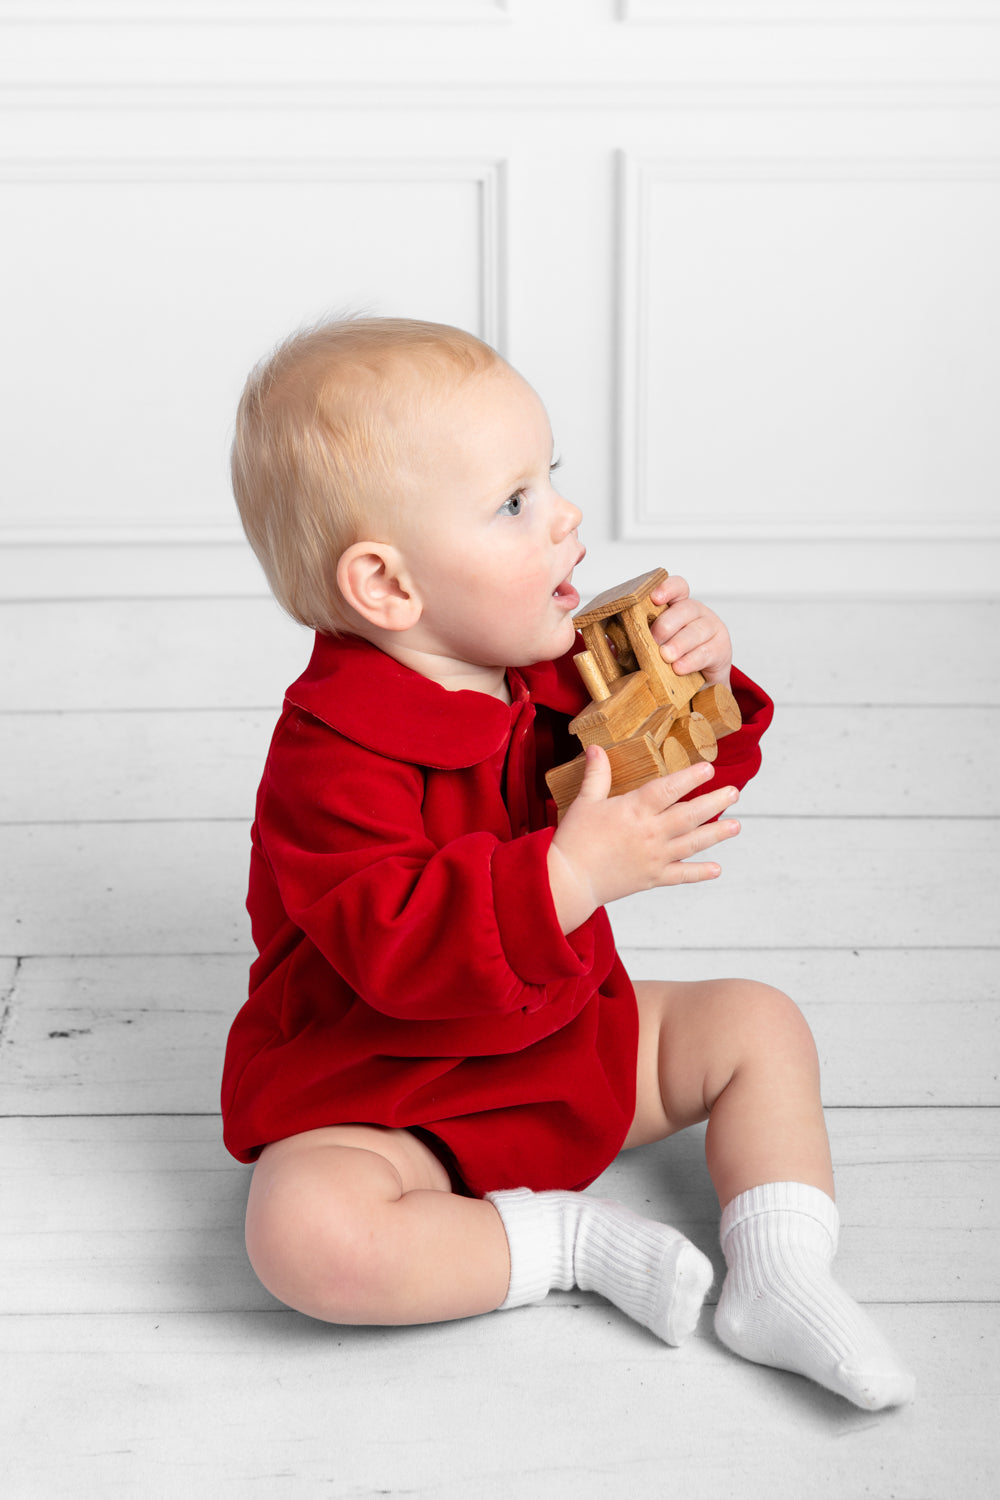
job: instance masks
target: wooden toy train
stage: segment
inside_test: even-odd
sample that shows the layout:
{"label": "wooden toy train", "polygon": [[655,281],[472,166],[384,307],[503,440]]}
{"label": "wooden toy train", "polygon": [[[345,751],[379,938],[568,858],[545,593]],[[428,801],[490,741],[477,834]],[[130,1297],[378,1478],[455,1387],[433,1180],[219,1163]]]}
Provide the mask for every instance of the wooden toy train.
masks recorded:
{"label": "wooden toy train", "polygon": [[668,775],[700,760],[715,761],[718,739],[737,730],[743,721],[731,689],[721,683],[707,686],[700,672],[679,676],[662,657],[649,626],[662,609],[650,602],[650,594],[668,575],[666,569],[658,568],[596,597],[573,620],[587,647],[574,658],[592,701],[569,725],[584,747],[583,754],[550,770],[545,777],[561,817],[577,795],[583,780],[586,747],[596,743],[606,749],[612,768],[611,796],[627,793],[651,779]]}

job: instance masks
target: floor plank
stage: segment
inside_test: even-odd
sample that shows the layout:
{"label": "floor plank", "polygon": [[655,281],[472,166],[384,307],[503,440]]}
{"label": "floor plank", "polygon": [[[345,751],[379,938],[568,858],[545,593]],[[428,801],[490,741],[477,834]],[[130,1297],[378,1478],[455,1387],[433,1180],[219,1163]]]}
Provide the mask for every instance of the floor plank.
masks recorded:
{"label": "floor plank", "polygon": [[0,602],[0,629],[13,644],[0,669],[0,699],[6,710],[67,710],[249,707],[279,710],[286,687],[301,673],[309,659],[312,636],[285,615],[270,598],[243,599],[142,599],[99,601]]}
{"label": "floor plank", "polygon": [[709,1320],[681,1351],[670,1350],[608,1309],[605,1314],[552,1302],[456,1325],[397,1330],[328,1328],[286,1313],[0,1318],[0,1353],[18,1369],[0,1412],[8,1500],[76,1500],[80,1494],[142,1497],[321,1495],[337,1500],[384,1494],[422,1495],[442,1500],[657,1500],[674,1493],[687,1499],[852,1500],[988,1500],[995,1492],[998,1307],[878,1307],[873,1314],[918,1372],[918,1401],[902,1411],[868,1415],[799,1378],[738,1361],[715,1340]]}
{"label": "floor plank", "polygon": [[824,1100],[831,1105],[1000,1104],[1000,970],[995,949],[913,949],[710,950],[622,949],[624,965],[634,979],[736,976],[756,979],[789,992],[803,1010],[816,1038],[822,1065]]}
{"label": "floor plank", "polygon": [[122,952],[147,953],[249,951],[249,925],[244,908],[250,844],[250,827],[243,819],[224,822],[24,825],[9,827],[4,835],[7,857],[0,869],[0,930],[5,950],[22,955],[53,953],[76,955]]}
{"label": "floor plank", "polygon": [[0,823],[236,818],[251,821],[256,791],[278,711],[276,710],[125,711],[12,714],[0,716],[0,762],[9,772],[0,790]]}
{"label": "floor plank", "polygon": [[996,892],[1000,891],[1000,852],[991,820],[772,819],[742,814],[743,833],[717,854],[724,873],[718,882],[639,894],[615,905],[610,914],[620,945],[632,948],[662,946],[674,939],[686,946],[711,946],[713,940],[734,946],[797,947],[996,946],[998,935]]}
{"label": "floor plank", "polygon": [[943,754],[933,752],[934,734],[926,707],[859,706],[855,708],[781,705],[763,741],[763,768],[743,798],[753,815],[872,817],[928,816],[937,817],[979,817],[1000,815],[1000,724],[1000,707],[982,704],[955,711],[956,725]]}
{"label": "floor plank", "polygon": [[[276,715],[272,710],[199,710],[0,714],[0,761],[8,770],[0,788],[0,823],[151,819],[249,818]],[[991,775],[1000,741],[1000,707],[983,705],[962,711],[961,730],[949,742],[947,755],[931,753],[926,708],[861,707],[854,709],[792,706],[781,710],[766,738],[764,768],[743,799],[756,816],[1000,816],[1000,777]]]}
{"label": "floor plank", "polygon": [[[0,1119],[0,1176],[4,1183],[4,1214],[0,1234],[0,1314],[252,1310],[270,1305],[244,1258],[241,1229],[249,1172],[226,1155],[217,1117],[115,1117]],[[996,1110],[831,1110],[829,1120],[843,1223],[839,1263],[845,1284],[863,1301],[995,1301],[1000,1231],[985,1184],[995,1180],[1000,1159],[1000,1114]],[[591,1190],[680,1228],[712,1255],[721,1274],[717,1237],[718,1207],[704,1165],[703,1132],[700,1127],[664,1143],[620,1156]]]}
{"label": "floor plank", "polygon": [[[725,875],[717,882],[642,894],[616,904],[611,915],[620,944],[636,948],[660,947],[678,940],[686,947],[726,945],[772,947],[995,946],[997,939],[996,894],[1000,887],[1000,844],[990,820],[913,819],[909,820],[779,819],[747,817],[742,835],[720,851]],[[22,955],[247,951],[249,938],[243,906],[250,832],[244,820],[191,823],[66,824],[11,826],[5,832],[6,857],[0,869],[0,951]]]}
{"label": "floor plank", "polygon": [[[269,599],[158,599],[0,602],[0,633],[13,644],[0,667],[0,699],[6,710],[264,707],[279,706],[285,688],[304,667],[312,639]],[[824,599],[787,601],[731,599],[719,604],[733,635],[737,662],[780,702],[804,704],[887,704],[938,707],[938,698],[928,701],[929,684],[951,704],[978,704],[995,700],[1000,674],[1000,600],[851,601]],[[975,651],[956,651],[956,640],[977,642]]]}
{"label": "floor plank", "polygon": [[204,1113],[218,1110],[221,1064],[229,1024],[246,997],[248,957],[166,956],[140,958],[25,960],[12,987],[0,1058],[0,1114],[63,1114]]}
{"label": "floor plank", "polygon": [[[0,980],[7,973],[7,1007],[0,1050],[0,1114],[213,1113],[217,1107],[221,1058],[229,1023],[246,996],[248,955],[153,955],[25,959],[14,978],[14,961],[0,961]],[[623,959],[634,978],[744,976],[770,983],[793,995],[804,1010],[819,1044],[827,1105],[1000,1105],[1000,977],[995,950],[819,950],[803,951],[716,950],[624,950]]]}

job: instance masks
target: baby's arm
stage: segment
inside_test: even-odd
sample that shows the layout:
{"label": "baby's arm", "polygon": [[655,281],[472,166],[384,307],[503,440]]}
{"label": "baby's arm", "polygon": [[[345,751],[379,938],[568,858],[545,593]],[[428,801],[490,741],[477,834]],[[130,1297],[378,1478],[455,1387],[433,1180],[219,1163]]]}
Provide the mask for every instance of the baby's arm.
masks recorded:
{"label": "baby's arm", "polygon": [[580,792],[563,817],[548,851],[549,877],[557,918],[564,933],[574,932],[600,906],[643,890],[716,878],[722,872],[715,862],[685,863],[690,857],[738,834],[740,825],[734,820],[711,821],[739,798],[736,788],[728,785],[686,802],[679,800],[711,779],[714,768],[703,761],[667,777],[654,780],[630,793],[610,799],[611,767],[604,751],[594,745],[587,750],[587,767]]}
{"label": "baby's arm", "polygon": [[[479,818],[497,823],[504,811],[498,790],[485,777],[476,782],[483,805],[470,810],[468,788],[450,773],[426,772],[418,765],[386,758],[340,735],[315,717],[295,711],[288,714],[272,745],[257,811],[256,907],[261,940],[278,963],[282,951],[307,964],[309,943],[343,982],[315,1003],[332,1017],[341,1003],[344,984],[373,1010],[398,1022],[421,1021],[421,1045],[430,1045],[428,1027],[442,1022],[442,1057],[457,1045],[478,1053],[510,1050],[505,1020],[513,1017],[520,1047],[532,1026],[545,1035],[547,1007],[559,1004],[568,1019],[602,983],[615,957],[606,923],[589,924],[568,938],[547,898],[547,856],[552,834],[546,827],[513,839],[474,825]],[[484,1041],[491,1018],[498,1023],[498,1042]]]}

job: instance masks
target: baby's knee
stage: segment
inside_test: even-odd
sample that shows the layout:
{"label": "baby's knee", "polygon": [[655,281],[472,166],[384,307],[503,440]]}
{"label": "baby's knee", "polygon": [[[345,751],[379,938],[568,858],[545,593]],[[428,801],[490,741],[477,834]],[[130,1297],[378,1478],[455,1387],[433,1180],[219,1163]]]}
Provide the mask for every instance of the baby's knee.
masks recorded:
{"label": "baby's knee", "polygon": [[739,1012],[748,1041],[756,1050],[760,1049],[775,1057],[796,1057],[803,1065],[819,1068],[815,1042],[808,1024],[798,1005],[784,992],[770,985],[754,981],[734,981],[733,1005]]}
{"label": "baby's knee", "polygon": [[373,1271],[371,1224],[366,1221],[363,1198],[336,1182],[317,1153],[273,1170],[265,1155],[255,1169],[246,1212],[246,1248],[253,1271],[267,1291],[292,1309],[329,1322],[352,1323],[368,1321],[362,1313]]}

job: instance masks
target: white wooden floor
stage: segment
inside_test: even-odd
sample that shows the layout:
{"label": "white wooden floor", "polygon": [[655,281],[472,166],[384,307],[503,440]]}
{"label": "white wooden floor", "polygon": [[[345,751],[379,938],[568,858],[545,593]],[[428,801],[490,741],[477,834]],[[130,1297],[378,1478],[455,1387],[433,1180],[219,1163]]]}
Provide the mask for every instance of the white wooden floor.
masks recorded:
{"label": "white wooden floor", "polygon": [[[684,1351],[670,1351],[591,1296],[562,1293],[538,1308],[443,1327],[355,1331],[315,1325],[278,1307],[256,1284],[243,1258],[240,1222],[248,1175],[220,1145],[216,1087],[228,1019],[242,1001],[249,948],[243,901],[252,793],[281,690],[302,665],[309,642],[264,599],[0,604],[0,840],[0,1465],[8,1498],[426,1495],[448,1500],[674,1496],[934,1500],[996,1494],[998,1383],[998,864],[1000,690],[998,604],[730,603],[739,658],[780,700],[764,771],[742,801],[743,837],[724,852],[726,876],[714,886],[638,899],[615,913],[620,940],[636,975],[745,973],[791,989],[811,1020],[822,1052],[843,1222],[841,1277],[874,1311],[919,1374],[918,1403],[903,1412],[869,1416],[798,1379],[738,1362],[713,1339],[710,1316]],[[694,1136],[623,1158],[597,1187],[679,1224],[715,1256],[716,1209]]]}

